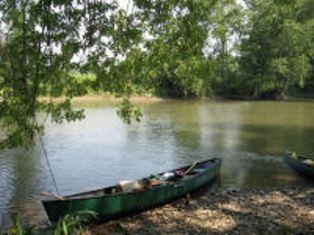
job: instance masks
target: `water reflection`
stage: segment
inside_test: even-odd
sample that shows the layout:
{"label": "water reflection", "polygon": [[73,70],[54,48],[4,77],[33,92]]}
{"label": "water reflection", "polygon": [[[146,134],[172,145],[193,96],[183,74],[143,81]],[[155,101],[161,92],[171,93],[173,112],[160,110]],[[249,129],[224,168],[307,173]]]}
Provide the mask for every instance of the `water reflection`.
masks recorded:
{"label": "water reflection", "polygon": [[[62,194],[74,193],[110,185],[122,179],[129,179],[146,176],[153,172],[158,172],[177,167],[195,161],[218,156],[224,159],[222,167],[220,187],[271,187],[276,186],[312,184],[298,176],[282,163],[281,155],[284,148],[288,148],[306,153],[313,153],[314,139],[314,102],[217,102],[195,101],[166,101],[158,103],[142,105],[144,117],[142,122],[126,126],[119,120],[113,107],[106,104],[92,105],[86,108],[87,118],[81,122],[59,125],[47,124],[47,131],[44,140],[51,163],[57,182]],[[0,153],[0,227],[8,224],[10,213],[17,211],[29,218],[41,217],[39,212],[43,213],[36,196],[43,191],[55,192],[40,145],[36,145],[32,150],[28,151],[17,150]],[[29,211],[30,207],[37,209]]]}

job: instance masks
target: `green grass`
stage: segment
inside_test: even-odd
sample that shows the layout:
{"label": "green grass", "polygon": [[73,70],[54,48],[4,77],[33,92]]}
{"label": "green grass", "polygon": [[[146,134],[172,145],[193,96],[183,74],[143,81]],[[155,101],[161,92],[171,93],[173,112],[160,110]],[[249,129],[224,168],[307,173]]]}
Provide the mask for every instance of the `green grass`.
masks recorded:
{"label": "green grass", "polygon": [[[19,216],[15,216],[14,221],[14,225],[10,228],[6,234],[11,235],[35,235],[46,234],[61,235],[84,234],[88,227],[90,221],[97,218],[97,213],[92,211],[83,211],[73,214],[68,214],[59,220],[55,227],[50,230],[37,229],[34,227],[28,227],[23,224]],[[1,232],[0,235],[4,235]]]}

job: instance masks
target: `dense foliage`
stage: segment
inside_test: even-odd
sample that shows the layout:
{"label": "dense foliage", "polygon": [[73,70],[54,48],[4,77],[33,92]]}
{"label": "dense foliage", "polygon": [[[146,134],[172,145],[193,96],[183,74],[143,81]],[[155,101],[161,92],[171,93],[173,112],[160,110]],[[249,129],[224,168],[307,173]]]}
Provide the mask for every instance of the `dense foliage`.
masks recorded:
{"label": "dense foliage", "polygon": [[312,7],[309,2],[299,1],[277,1],[274,3],[270,1],[254,1],[249,5],[250,13],[250,28],[247,29],[247,38],[243,39],[241,47],[241,58],[240,60],[243,83],[249,91],[253,98],[283,98],[287,93],[288,89],[298,86],[302,88],[306,85],[306,79],[310,78],[311,66],[311,58],[313,58],[313,35],[314,37],[313,19],[304,15],[305,11],[308,11],[307,7]]}
{"label": "dense foliage", "polygon": [[[0,2],[0,113],[1,129],[4,133],[0,147],[28,146],[36,134],[43,131],[43,120],[35,116],[41,111],[51,117],[54,122],[60,123],[64,120],[73,121],[84,117],[84,110],[73,110],[71,102],[71,97],[93,92],[106,92],[123,97],[118,113],[129,123],[133,117],[140,119],[140,111],[127,99],[134,93],[152,93],[156,95],[187,98],[216,95],[232,98],[275,99],[291,94],[314,94],[313,58],[314,48],[313,44],[314,32],[313,3],[309,0],[248,0],[244,1],[230,0],[162,0],[158,1],[140,0],[129,0],[127,6],[121,7],[122,1],[86,0],[6,0]],[[53,97],[65,96],[64,102],[53,102]],[[41,95],[52,99],[38,99]]]}

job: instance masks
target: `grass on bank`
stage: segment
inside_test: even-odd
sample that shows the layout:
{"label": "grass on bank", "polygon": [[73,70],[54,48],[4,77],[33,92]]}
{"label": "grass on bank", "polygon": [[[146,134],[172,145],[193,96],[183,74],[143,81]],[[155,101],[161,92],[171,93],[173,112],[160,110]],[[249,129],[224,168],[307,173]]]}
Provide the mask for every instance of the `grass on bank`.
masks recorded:
{"label": "grass on bank", "polygon": [[56,225],[56,226],[50,229],[38,229],[34,227],[28,227],[23,225],[19,216],[15,216],[14,221],[14,225],[9,229],[7,233],[3,234],[0,233],[0,235],[45,235],[49,234],[54,235],[61,235],[84,234],[88,234],[87,231],[89,222],[97,218],[97,213],[92,211],[84,211],[73,214],[68,214],[61,218]]}

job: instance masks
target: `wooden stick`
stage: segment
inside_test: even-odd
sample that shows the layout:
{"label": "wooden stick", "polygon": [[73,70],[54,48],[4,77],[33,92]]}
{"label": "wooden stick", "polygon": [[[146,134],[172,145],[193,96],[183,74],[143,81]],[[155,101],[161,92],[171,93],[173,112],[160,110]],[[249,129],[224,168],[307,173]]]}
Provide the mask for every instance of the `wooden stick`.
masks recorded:
{"label": "wooden stick", "polygon": [[189,172],[192,171],[198,163],[198,162],[193,163],[184,173],[185,174],[191,173]]}

